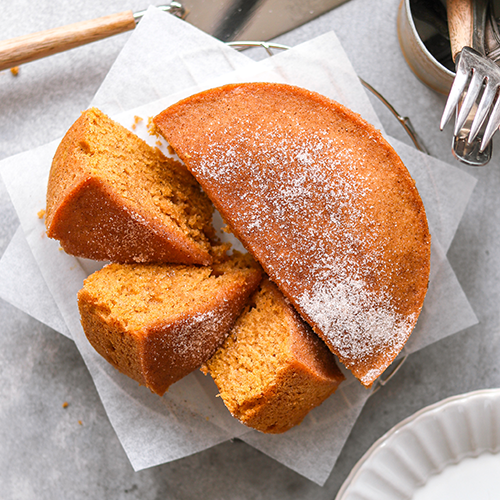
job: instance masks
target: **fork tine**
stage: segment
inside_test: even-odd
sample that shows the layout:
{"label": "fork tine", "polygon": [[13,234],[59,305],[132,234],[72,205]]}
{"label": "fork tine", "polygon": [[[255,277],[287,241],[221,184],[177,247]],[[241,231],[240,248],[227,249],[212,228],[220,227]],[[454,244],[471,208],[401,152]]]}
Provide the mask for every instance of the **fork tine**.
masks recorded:
{"label": "fork tine", "polygon": [[457,118],[455,124],[454,135],[458,135],[463,126],[466,121],[469,114],[476,101],[482,87],[484,79],[484,76],[479,74],[475,71],[473,71],[471,80]]}
{"label": "fork tine", "polygon": [[485,150],[494,134],[500,125],[500,99],[497,99],[488,121],[481,143],[480,152],[482,152]]}
{"label": "fork tine", "polygon": [[451,117],[459,101],[463,91],[467,83],[468,77],[470,75],[466,72],[460,71],[460,68],[457,68],[457,72],[450,91],[443,113],[440,124],[440,130],[443,130],[445,126]]}
{"label": "fork tine", "polygon": [[487,115],[491,108],[497,92],[497,88],[491,81],[487,79],[486,86],[483,95],[479,104],[473,121],[470,130],[468,141],[470,143],[475,139]]}

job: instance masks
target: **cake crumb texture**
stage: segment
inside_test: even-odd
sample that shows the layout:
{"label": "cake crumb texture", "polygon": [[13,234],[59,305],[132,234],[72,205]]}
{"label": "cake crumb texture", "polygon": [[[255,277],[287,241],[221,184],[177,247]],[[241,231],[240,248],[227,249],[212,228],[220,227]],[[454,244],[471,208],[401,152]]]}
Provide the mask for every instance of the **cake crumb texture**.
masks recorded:
{"label": "cake crumb texture", "polygon": [[261,279],[261,269],[248,254],[236,254],[223,263],[205,266],[170,264],[110,264],[88,277],[78,295],[78,303],[83,329],[90,343],[100,355],[120,371],[161,396],[169,386],[197,368],[209,358],[224,340],[250,296],[258,286]]}
{"label": "cake crumb texture", "polygon": [[344,378],[336,364],[334,356],[319,337],[303,322],[291,305],[273,283],[265,279],[244,312],[238,319],[228,338],[204,367],[205,372],[209,372],[218,387],[220,395],[231,414],[246,425],[265,433],[282,433],[299,424],[312,409],[319,405],[333,393]]}
{"label": "cake crumb texture", "polygon": [[58,240],[67,253],[96,260],[124,263],[143,262],[167,262],[191,264],[209,264],[213,262],[212,251],[217,244],[212,223],[213,206],[196,181],[182,164],[164,156],[157,148],[152,148],[140,138],[95,108],[83,112],[61,141],[54,157],[48,183],[46,228],[48,236]]}

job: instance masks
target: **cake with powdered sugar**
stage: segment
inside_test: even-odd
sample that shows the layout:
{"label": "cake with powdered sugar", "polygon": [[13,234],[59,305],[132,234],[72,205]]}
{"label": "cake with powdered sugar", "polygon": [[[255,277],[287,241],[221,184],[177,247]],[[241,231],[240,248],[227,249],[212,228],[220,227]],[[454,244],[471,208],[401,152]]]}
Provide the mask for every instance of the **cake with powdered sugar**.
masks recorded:
{"label": "cake with powdered sugar", "polygon": [[206,266],[163,264],[110,264],[88,277],[78,295],[78,303],[83,329],[90,343],[99,354],[120,371],[159,395],[163,395],[169,386],[199,367],[210,358],[226,338],[249,298],[261,281],[261,269],[248,254],[235,254],[223,263]]}
{"label": "cake with powdered sugar", "polygon": [[150,146],[136,135],[94,107],[83,112],[66,134],[55,153],[48,182],[46,216],[47,235],[60,241],[62,248],[69,254],[96,260],[125,263],[140,262],[171,262],[189,264],[210,264],[226,250],[216,241],[212,221],[213,206],[192,176],[181,163],[165,156],[156,148]]}
{"label": "cake with powdered sugar", "polygon": [[155,125],[201,185],[232,230],[299,312],[344,364],[368,388],[391,363],[404,346],[417,321],[427,289],[430,269],[430,236],[424,208],[414,182],[397,154],[377,130],[358,115],[324,96],[291,85],[266,83],[229,84],[194,95],[171,106],[154,118]]}

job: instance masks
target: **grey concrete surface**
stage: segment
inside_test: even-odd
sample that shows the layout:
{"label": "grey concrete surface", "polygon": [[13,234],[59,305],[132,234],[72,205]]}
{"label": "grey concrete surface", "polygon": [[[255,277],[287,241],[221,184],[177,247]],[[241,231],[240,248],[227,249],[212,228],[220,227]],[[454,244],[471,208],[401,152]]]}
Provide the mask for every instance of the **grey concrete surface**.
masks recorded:
{"label": "grey concrete surface", "polygon": [[[179,461],[134,473],[105,414],[87,370],[72,342],[0,300],[0,498],[5,499],[196,499],[333,499],[348,473],[373,442],[401,420],[425,406],[449,396],[483,388],[500,387],[499,295],[500,242],[500,167],[499,144],[491,164],[481,169],[463,168],[478,178],[478,184],[447,256],[481,323],[411,355],[395,378],[368,401],[347,442],[335,468],[324,487],[317,486],[236,439]],[[0,72],[0,160],[60,137],[74,120],[75,113],[87,106],[129,35],[125,34],[21,67],[17,78],[7,71]],[[424,87],[412,74],[399,51],[396,30],[396,16],[399,0],[353,0],[278,40],[292,46],[334,28],[359,75],[378,89],[404,115],[409,115],[432,155],[454,164],[450,150],[451,128],[439,133],[437,126],[445,98]],[[7,38],[128,9],[137,10],[147,7],[139,0],[120,0],[79,2],[14,0],[2,3],[0,39]],[[0,254],[4,251],[19,223],[4,188],[0,183]],[[374,101],[388,133],[409,143],[403,130],[384,108]]]}

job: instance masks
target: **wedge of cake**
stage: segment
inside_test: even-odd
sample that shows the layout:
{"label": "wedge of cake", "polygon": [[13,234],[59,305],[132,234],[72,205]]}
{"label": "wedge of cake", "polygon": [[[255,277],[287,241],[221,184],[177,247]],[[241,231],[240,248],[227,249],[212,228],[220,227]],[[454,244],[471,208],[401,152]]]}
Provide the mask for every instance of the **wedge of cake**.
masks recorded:
{"label": "wedge of cake", "polygon": [[67,253],[96,260],[124,263],[143,262],[169,262],[191,264],[210,264],[222,247],[213,247],[215,233],[211,222],[213,206],[192,176],[182,164],[164,156],[157,148],[152,148],[137,136],[109,118],[95,107],[84,112],[68,131],[57,149],[51,168],[47,193],[46,226],[48,236],[58,240]]}
{"label": "wedge of cake", "polygon": [[169,386],[202,365],[222,343],[245,306],[247,300],[258,286],[261,279],[261,269],[249,255],[238,254],[223,263],[207,266],[164,264],[109,264],[85,280],[83,289],[78,293],[78,302],[83,329],[89,341],[96,351],[117,369],[159,395],[163,395]]}
{"label": "wedge of cake", "polygon": [[266,278],[253,296],[246,310],[238,319],[231,333],[220,348],[205,364],[204,371],[209,372],[218,387],[221,398],[232,415],[248,426],[265,433],[282,433],[299,424],[310,411],[319,405],[333,393],[344,378],[336,364],[334,356],[322,341],[299,316],[277,287]]}
{"label": "wedge of cake", "polygon": [[367,387],[386,369],[403,347],[414,327],[422,307],[428,284],[430,265],[430,237],[424,208],[414,182],[397,154],[377,130],[358,115],[324,96],[290,85],[267,83],[242,83],[211,89],[178,102],[154,118],[155,125],[198,180],[234,233],[261,264],[269,276],[346,367]]}

